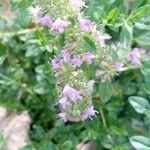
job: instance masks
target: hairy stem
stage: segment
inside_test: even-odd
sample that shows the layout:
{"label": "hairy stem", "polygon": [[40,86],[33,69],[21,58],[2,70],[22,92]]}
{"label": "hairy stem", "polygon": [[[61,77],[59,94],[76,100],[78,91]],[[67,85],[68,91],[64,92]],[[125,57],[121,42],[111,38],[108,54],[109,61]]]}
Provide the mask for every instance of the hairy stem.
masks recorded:
{"label": "hairy stem", "polygon": [[107,125],[104,113],[103,109],[100,107],[99,109],[102,120],[103,125],[106,129]]}
{"label": "hairy stem", "polygon": [[33,29],[27,29],[14,32],[0,32],[0,37],[11,36],[19,35],[26,34],[32,32],[33,32],[37,29],[35,28],[31,28]]}

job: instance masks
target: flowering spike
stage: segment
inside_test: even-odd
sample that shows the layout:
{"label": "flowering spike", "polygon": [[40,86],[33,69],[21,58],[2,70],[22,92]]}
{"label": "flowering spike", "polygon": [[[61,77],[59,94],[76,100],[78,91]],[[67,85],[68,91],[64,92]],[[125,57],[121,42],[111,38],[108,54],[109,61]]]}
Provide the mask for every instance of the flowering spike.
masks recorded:
{"label": "flowering spike", "polygon": [[[142,54],[138,48],[133,48],[131,52],[129,52],[128,56],[122,57],[119,50],[120,49],[125,49],[119,41],[111,45],[107,45],[106,40],[111,38],[107,33],[103,33],[99,30],[101,25],[84,17],[81,11],[86,6],[84,0],[60,0],[56,2],[55,0],[51,0],[51,8],[43,13],[41,10],[46,10],[37,7],[30,9],[30,13],[34,16],[36,25],[47,26],[50,30],[50,34],[54,35],[52,40],[48,41],[52,46],[56,47],[58,55],[51,60],[51,66],[56,78],[56,85],[57,93],[59,98],[58,105],[61,112],[57,114],[57,118],[59,118],[65,122],[70,120],[73,121],[83,121],[94,116],[95,116],[96,112],[93,107],[92,102],[92,94],[95,82],[95,80],[90,80],[87,78],[92,76],[92,71],[96,70],[95,76],[101,79],[96,78],[102,82],[111,79],[117,73],[124,70],[130,65],[125,65],[129,62],[134,65],[138,65],[141,63],[140,59]],[[90,76],[86,74],[90,69]],[[63,36],[58,36],[64,32]],[[37,2],[41,4],[41,1]],[[59,37],[63,37],[63,40]],[[90,67],[94,66],[92,69]]]}

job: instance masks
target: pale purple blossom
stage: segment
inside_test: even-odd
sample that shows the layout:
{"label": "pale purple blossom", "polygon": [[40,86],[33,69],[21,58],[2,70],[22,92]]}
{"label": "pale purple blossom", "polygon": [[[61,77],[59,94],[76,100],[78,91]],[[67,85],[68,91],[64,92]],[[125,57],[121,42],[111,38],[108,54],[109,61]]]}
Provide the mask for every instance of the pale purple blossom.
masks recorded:
{"label": "pale purple blossom", "polygon": [[87,32],[92,26],[92,22],[90,20],[86,19],[80,19],[80,28],[82,32]]}
{"label": "pale purple blossom", "polygon": [[93,54],[89,53],[91,52],[86,52],[82,58],[82,61],[84,61],[88,64],[92,64],[92,61],[94,58]]}
{"label": "pale purple blossom", "polygon": [[93,89],[95,82],[94,80],[90,80],[87,84],[87,91],[90,95],[93,91]]}
{"label": "pale purple blossom", "polygon": [[113,43],[111,46],[112,49],[116,51],[118,49],[117,46]]}
{"label": "pale purple blossom", "polygon": [[93,106],[92,106],[88,108],[80,114],[80,116],[82,120],[83,121],[88,118],[91,118],[89,117],[95,116],[96,112],[93,108]]}
{"label": "pale purple blossom", "polygon": [[47,15],[43,16],[41,19],[40,17],[39,23],[44,26],[46,26],[50,28],[52,25],[51,17]]}
{"label": "pale purple blossom", "polygon": [[70,0],[70,4],[73,9],[79,11],[84,7],[85,7],[85,2],[82,0]]}
{"label": "pale purple blossom", "polygon": [[61,61],[58,57],[54,57],[56,58],[52,59],[51,64],[52,64],[52,68],[55,70],[59,68]]}
{"label": "pale purple blossom", "polygon": [[64,87],[63,94],[64,96],[70,98],[70,100],[72,100],[74,102],[78,101],[76,100],[81,100],[82,99],[81,92],[67,85]]}
{"label": "pale purple blossom", "polygon": [[116,71],[123,71],[124,69],[124,64],[121,62],[120,61],[116,62],[113,66],[114,67]]}
{"label": "pale purple blossom", "polygon": [[71,60],[74,67],[80,67],[83,62],[82,61],[78,55],[74,55],[72,60]]}
{"label": "pale purple blossom", "polygon": [[70,104],[67,98],[65,97],[61,98],[59,101],[59,105],[64,109],[66,109]]}
{"label": "pale purple blossom", "polygon": [[145,51],[145,56],[150,57],[150,51]]}
{"label": "pale purple blossom", "polygon": [[105,47],[106,46],[105,41],[111,38],[111,36],[107,34],[102,35],[97,29],[97,25],[93,25],[92,30],[92,35],[93,37],[101,47]]}
{"label": "pale purple blossom", "polygon": [[101,70],[96,70],[95,76],[98,77],[100,77],[105,73]]}
{"label": "pale purple blossom", "polygon": [[114,42],[111,46],[112,49],[116,51],[117,50],[121,49],[123,47],[121,43],[119,42],[115,43]]}
{"label": "pale purple blossom", "polygon": [[62,20],[59,18],[54,22],[53,22],[52,26],[52,30],[56,31],[57,32],[63,33],[65,29],[69,24],[67,21]]}
{"label": "pale purple blossom", "polygon": [[67,122],[68,119],[67,114],[66,112],[62,112],[58,114],[57,115],[56,117],[64,121],[65,122]]}
{"label": "pale purple blossom", "polygon": [[30,7],[29,9],[29,13],[34,16],[36,24],[37,23],[39,23],[40,18],[41,20],[42,14],[40,7],[37,7],[33,8],[35,7]]}
{"label": "pale purple blossom", "polygon": [[111,36],[109,35],[100,35],[98,38],[100,46],[103,47],[107,46],[105,45],[105,41],[111,38]]}
{"label": "pale purple blossom", "polygon": [[128,60],[132,63],[130,64],[136,65],[140,65],[141,64],[140,59],[140,55],[139,48],[135,48],[133,49],[131,50],[133,51],[129,52],[128,56]]}
{"label": "pale purple blossom", "polygon": [[63,59],[66,63],[67,62],[71,60],[71,56],[70,52],[66,49],[65,48],[62,52],[63,56]]}

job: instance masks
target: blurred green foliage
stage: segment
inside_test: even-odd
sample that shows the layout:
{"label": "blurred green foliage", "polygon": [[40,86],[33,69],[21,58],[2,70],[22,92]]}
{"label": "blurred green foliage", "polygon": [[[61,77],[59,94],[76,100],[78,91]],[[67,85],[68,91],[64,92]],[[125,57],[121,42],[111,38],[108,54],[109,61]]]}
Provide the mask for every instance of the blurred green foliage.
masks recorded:
{"label": "blurred green foliage", "polygon": [[[8,19],[0,18],[0,105],[7,107],[11,111],[19,112],[17,111],[27,110],[32,118],[32,122],[30,135],[32,143],[21,150],[30,150],[34,147],[39,150],[70,150],[75,149],[75,146],[82,141],[87,140],[95,140],[97,143],[97,149],[126,150],[132,149],[131,144],[135,145],[135,141],[141,141],[141,138],[136,139],[130,137],[137,135],[148,137],[150,138],[150,106],[149,102],[150,98],[150,60],[143,60],[143,66],[139,69],[129,70],[124,72],[120,75],[113,78],[111,83],[105,83],[101,85],[97,82],[93,96],[93,100],[98,114],[93,120],[86,120],[85,122],[73,123],[64,123],[55,117],[58,111],[55,105],[57,98],[55,87],[55,79],[50,69],[49,61],[57,52],[58,47],[53,47],[53,35],[47,32],[47,27],[43,30],[36,28],[31,18],[26,9],[34,3],[29,0],[11,0],[12,9],[16,14],[16,18],[12,20]],[[150,50],[150,9],[148,0],[133,1],[121,0],[87,0],[88,9],[85,10],[85,14],[91,17],[92,20],[102,23],[102,29],[112,36],[112,42],[120,41],[124,47],[137,46]],[[85,46],[91,47],[92,50],[95,47],[88,37],[83,37],[87,42]],[[58,40],[58,44],[61,48],[63,45],[63,35]],[[88,73],[92,72],[91,70],[87,70]],[[128,50],[122,53],[127,53]],[[129,138],[131,142],[130,145]]]}

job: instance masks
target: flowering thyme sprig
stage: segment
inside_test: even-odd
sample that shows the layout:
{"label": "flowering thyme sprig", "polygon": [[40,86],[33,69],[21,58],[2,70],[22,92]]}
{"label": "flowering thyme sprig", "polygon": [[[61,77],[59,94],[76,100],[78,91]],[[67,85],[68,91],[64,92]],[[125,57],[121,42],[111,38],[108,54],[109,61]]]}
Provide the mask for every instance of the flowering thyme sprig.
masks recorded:
{"label": "flowering thyme sprig", "polygon": [[[96,112],[93,107],[92,100],[92,94],[95,81],[88,78],[84,69],[84,65],[93,65],[98,67],[95,73],[97,78],[101,78],[101,82],[107,80],[119,72],[126,70],[126,67],[130,65],[140,65],[140,59],[141,55],[139,49],[136,48],[129,52],[127,56],[122,59],[119,56],[119,51],[123,48],[119,42],[117,44],[107,45],[106,42],[107,40],[111,39],[111,36],[103,32],[98,31],[100,26],[86,17],[80,12],[86,7],[85,0],[51,0],[49,10],[46,6],[46,9],[38,7],[30,8],[30,12],[34,17],[37,24],[48,27],[50,32],[52,32],[55,34],[60,34],[65,33],[65,43],[64,47],[60,50],[58,55],[54,57],[51,61],[51,67],[57,80],[56,86],[59,99],[57,104],[59,107],[61,112],[56,116],[64,121],[82,121],[86,119],[96,115]],[[92,47],[93,51],[85,45],[92,43]],[[42,3],[38,3],[42,6]]]}

